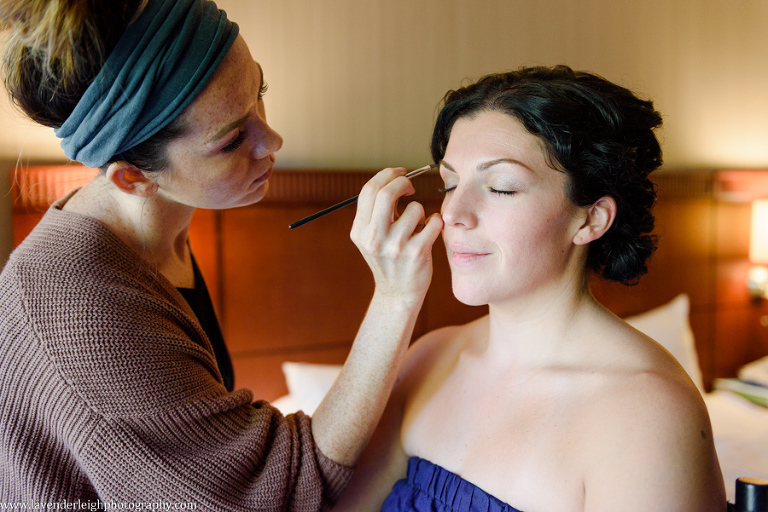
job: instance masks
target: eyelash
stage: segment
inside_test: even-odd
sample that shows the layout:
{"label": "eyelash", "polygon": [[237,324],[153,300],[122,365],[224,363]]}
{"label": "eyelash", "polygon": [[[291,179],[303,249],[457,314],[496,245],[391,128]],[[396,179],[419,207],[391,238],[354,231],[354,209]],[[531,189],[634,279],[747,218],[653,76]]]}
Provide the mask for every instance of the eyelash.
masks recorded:
{"label": "eyelash", "polygon": [[259,91],[258,97],[261,98],[265,95],[268,89],[268,85],[266,82],[262,82],[262,84]]}
{"label": "eyelash", "polygon": [[[513,195],[517,192],[515,191],[506,191],[498,190],[491,188],[490,187],[490,192],[500,195]],[[438,189],[438,193],[446,194],[451,192],[457,187],[453,187]]]}
{"label": "eyelash", "polygon": [[237,137],[229,144],[222,148],[222,152],[228,153],[236,150],[242,145],[246,138],[246,130],[239,130]]}

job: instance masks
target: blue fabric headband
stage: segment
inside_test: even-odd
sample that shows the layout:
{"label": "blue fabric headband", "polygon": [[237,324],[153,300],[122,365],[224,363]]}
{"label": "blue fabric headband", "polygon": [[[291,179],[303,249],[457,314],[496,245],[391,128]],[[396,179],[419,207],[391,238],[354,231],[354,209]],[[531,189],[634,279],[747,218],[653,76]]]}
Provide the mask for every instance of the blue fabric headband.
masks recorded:
{"label": "blue fabric headband", "polygon": [[115,155],[127,150],[146,140],[172,121],[190,104],[208,82],[232,46],[238,33],[238,26],[226,18],[226,13],[218,8],[212,0],[149,0],[147,6],[137,19],[128,26],[97,76],[86,91],[67,120],[55,132],[67,157],[90,167],[101,167]]}

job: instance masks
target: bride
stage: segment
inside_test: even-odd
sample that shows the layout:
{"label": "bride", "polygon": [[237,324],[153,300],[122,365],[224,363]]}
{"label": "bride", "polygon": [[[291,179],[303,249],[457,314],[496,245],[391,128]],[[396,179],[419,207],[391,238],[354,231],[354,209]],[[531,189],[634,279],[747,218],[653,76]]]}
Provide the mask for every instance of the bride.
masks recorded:
{"label": "bride", "polygon": [[661,165],[661,150],[653,131],[662,121],[652,104],[597,76],[561,66],[530,68],[488,76],[476,83],[447,94],[433,134],[432,152],[445,184],[443,236],[452,273],[453,293],[464,304],[489,306],[489,314],[469,324],[435,330],[412,345],[383,418],[338,509],[381,510],[574,512],[671,510],[697,512],[725,510],[726,499],[708,416],[700,393],[674,358],[660,345],[619,319],[593,298],[587,285],[590,274],[629,284],[641,278],[656,244],[651,210],[656,193],[647,175]]}

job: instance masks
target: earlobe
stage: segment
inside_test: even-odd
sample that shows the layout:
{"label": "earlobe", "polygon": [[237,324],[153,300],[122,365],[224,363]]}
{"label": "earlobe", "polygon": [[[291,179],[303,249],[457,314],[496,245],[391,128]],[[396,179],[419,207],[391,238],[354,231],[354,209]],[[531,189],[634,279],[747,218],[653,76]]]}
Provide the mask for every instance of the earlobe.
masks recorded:
{"label": "earlobe", "polygon": [[583,245],[599,238],[605,234],[611,226],[615,219],[617,211],[616,201],[611,196],[603,196],[590,206],[586,208],[586,217],[583,223],[574,236],[573,241],[576,245]]}
{"label": "earlobe", "polygon": [[145,174],[142,170],[126,162],[121,161],[110,163],[106,171],[106,179],[123,192],[141,197],[147,198],[153,196],[156,192],[158,187],[156,182]]}

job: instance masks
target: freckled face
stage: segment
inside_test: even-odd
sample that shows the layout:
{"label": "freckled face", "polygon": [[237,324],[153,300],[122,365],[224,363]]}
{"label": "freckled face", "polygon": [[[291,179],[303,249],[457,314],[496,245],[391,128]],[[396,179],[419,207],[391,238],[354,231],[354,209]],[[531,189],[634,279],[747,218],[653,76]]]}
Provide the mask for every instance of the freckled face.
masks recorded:
{"label": "freckled face", "polygon": [[490,111],[457,120],[453,126],[440,171],[448,192],[442,206],[442,214],[445,224],[443,235],[451,268],[454,295],[462,302],[475,305],[522,301],[527,302],[540,294],[556,293],[580,271],[578,256],[584,249],[572,244],[573,238],[584,219],[582,210],[571,202],[566,195],[567,175],[548,166],[542,141],[527,131],[517,119],[504,113]]}
{"label": "freckled face", "polygon": [[209,83],[183,114],[189,129],[184,136],[170,143],[168,149],[170,168],[160,172],[157,177],[159,193],[169,200],[194,207],[220,209],[252,204],[262,199],[267,191],[276,152],[282,147],[282,137],[267,124],[263,98],[265,87],[261,68],[252,58],[243,39],[239,35],[231,49]]}

